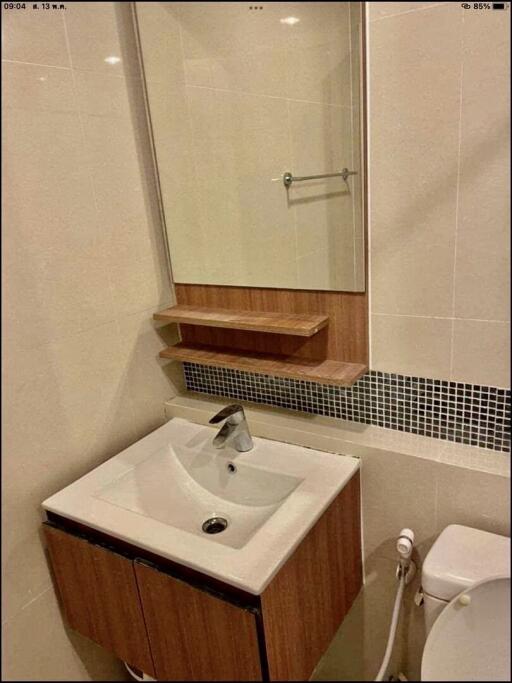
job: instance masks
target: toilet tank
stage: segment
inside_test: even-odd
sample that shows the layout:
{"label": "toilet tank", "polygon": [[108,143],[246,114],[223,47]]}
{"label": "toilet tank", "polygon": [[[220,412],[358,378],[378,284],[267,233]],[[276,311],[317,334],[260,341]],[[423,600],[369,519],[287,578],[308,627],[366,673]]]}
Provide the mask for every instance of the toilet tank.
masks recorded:
{"label": "toilet tank", "polygon": [[448,525],[438,537],[426,557],[422,569],[422,586],[424,597],[425,617],[427,634],[443,607],[458,594],[478,581],[497,576],[510,575],[510,538],[459,525]]}

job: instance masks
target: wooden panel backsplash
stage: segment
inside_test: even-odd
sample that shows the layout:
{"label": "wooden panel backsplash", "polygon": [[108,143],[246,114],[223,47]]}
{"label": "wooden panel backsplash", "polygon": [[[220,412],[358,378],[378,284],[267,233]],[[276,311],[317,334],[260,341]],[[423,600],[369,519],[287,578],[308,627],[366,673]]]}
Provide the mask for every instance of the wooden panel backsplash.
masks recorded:
{"label": "wooden panel backsplash", "polygon": [[329,316],[329,325],[310,338],[294,337],[287,335],[249,332],[191,325],[180,325],[183,343],[199,344],[266,353],[295,356],[301,358],[326,359],[368,364],[368,305],[366,293],[289,290],[206,285],[176,284],[176,298],[179,304],[242,310],[290,313],[324,314]]}

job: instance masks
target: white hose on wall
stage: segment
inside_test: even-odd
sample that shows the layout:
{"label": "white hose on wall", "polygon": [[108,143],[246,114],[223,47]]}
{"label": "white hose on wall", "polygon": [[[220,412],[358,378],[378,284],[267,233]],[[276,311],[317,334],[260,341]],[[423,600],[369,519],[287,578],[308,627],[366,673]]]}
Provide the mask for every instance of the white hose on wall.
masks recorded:
{"label": "white hose on wall", "polygon": [[375,681],[383,681],[389,664],[395,640],[402,602],[405,587],[414,574],[409,572],[410,569],[415,569],[414,565],[411,561],[411,557],[414,545],[414,534],[411,530],[406,528],[401,531],[398,537],[396,547],[400,556],[399,571],[399,584],[395,600],[392,617],[389,635],[383,660]]}
{"label": "white hose on wall", "polygon": [[395,601],[392,618],[391,625],[383,661],[376,677],[374,681],[383,681],[391,656],[396,635],[402,601],[406,580],[406,575],[403,571],[400,579]]}

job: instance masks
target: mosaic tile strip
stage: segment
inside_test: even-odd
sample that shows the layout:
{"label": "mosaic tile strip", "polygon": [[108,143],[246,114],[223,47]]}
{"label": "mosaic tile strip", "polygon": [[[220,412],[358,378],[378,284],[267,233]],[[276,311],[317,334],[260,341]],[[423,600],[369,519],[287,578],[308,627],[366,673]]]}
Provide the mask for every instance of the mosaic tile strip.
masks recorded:
{"label": "mosaic tile strip", "polygon": [[510,390],[492,387],[412,377],[370,370],[351,387],[346,388],[307,381],[281,378],[229,369],[212,367],[186,362],[184,368],[187,390],[283,408],[353,421],[505,452],[510,452]]}

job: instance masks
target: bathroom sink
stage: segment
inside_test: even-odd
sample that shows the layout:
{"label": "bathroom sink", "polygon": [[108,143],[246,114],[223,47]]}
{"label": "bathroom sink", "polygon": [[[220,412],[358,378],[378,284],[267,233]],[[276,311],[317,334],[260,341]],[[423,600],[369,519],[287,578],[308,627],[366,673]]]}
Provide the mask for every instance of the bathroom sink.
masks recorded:
{"label": "bathroom sink", "polygon": [[75,521],[255,594],[260,594],[315,523],[360,466],[357,459],[254,437],[254,448],[242,454],[229,447],[219,450],[211,444],[217,430],[175,418],[48,499],[42,505],[47,511]]}
{"label": "bathroom sink", "polygon": [[257,530],[279,507],[301,482],[300,478],[255,467],[247,463],[236,464],[228,460],[225,456],[207,449],[197,450],[169,444],[154,453],[120,478],[103,488],[96,494],[99,499],[186,531],[202,536],[206,533],[212,541],[238,548],[243,546]]}

